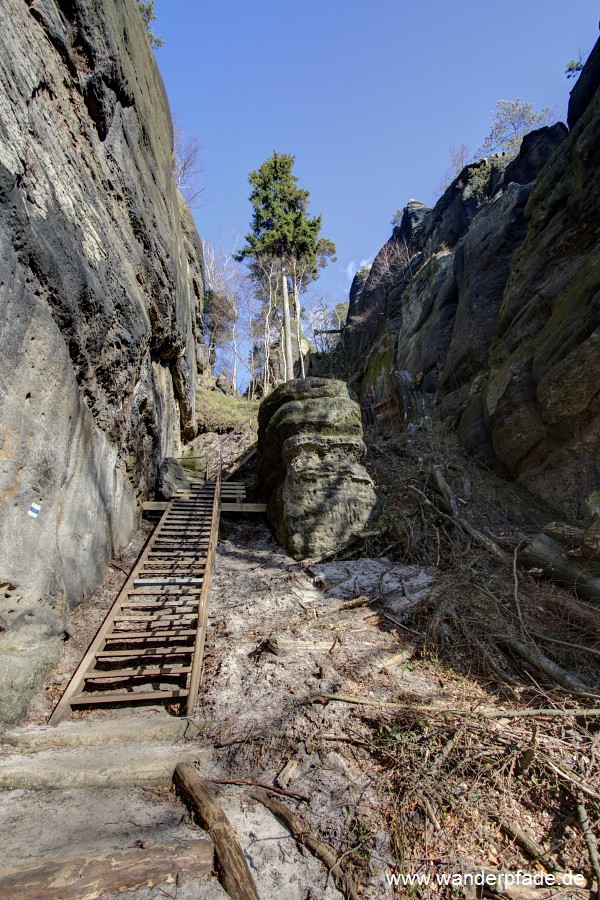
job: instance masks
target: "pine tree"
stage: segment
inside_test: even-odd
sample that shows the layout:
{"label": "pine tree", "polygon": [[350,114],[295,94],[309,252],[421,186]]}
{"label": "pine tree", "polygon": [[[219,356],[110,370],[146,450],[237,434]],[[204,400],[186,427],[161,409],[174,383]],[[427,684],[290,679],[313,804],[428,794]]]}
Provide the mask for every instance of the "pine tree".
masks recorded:
{"label": "pine tree", "polygon": [[[256,281],[260,282],[265,268],[264,261],[276,259],[279,263],[283,322],[284,354],[287,380],[293,378],[293,362],[288,287],[288,281],[300,267],[316,276],[319,265],[325,264],[322,253],[323,239],[319,239],[321,216],[311,218],[307,212],[309,192],[298,187],[297,178],[292,171],[295,160],[293,156],[274,151],[273,155],[248,177],[252,188],[250,199],[253,209],[251,230],[246,237],[246,243],[235,257],[239,261],[250,260],[250,270]],[[332,257],[336,249],[329,240],[327,256]],[[294,298],[297,302],[298,286],[294,278]]]}

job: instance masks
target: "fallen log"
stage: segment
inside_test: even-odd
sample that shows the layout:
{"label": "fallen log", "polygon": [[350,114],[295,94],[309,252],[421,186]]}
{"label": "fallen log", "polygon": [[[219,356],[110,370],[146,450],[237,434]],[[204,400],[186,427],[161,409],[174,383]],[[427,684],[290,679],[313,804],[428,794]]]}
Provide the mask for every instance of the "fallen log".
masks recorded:
{"label": "fallen log", "polygon": [[600,637],[600,610],[596,610],[593,606],[582,603],[567,596],[559,597],[554,595],[544,596],[544,604],[563,618],[569,623],[577,626],[585,631],[587,636],[592,636]]}
{"label": "fallen log", "polygon": [[540,534],[522,550],[518,557],[519,562],[527,568],[540,568],[548,579],[566,587],[573,589],[581,598],[600,599],[600,563],[594,560],[569,556],[564,544],[545,534]]}
{"label": "fallen log", "polygon": [[192,806],[196,814],[200,826],[210,834],[214,844],[215,860],[219,881],[232,900],[260,900],[254,881],[235,832],[222,809],[205,785],[194,766],[188,763],[181,763],[176,766],[173,779],[177,788]]}
{"label": "fallen log", "polygon": [[327,867],[336,886],[348,900],[360,900],[350,877],[341,867],[340,860],[333,849],[310,832],[305,822],[290,810],[286,805],[271,797],[264,790],[252,790],[249,795],[266,807],[290,832],[298,843],[306,847]]}
{"label": "fallen log", "polygon": [[204,838],[181,843],[172,843],[141,848],[86,853],[52,858],[0,869],[0,897],[17,897],[21,900],[73,900],[84,897],[95,897],[164,884],[175,884],[178,874],[193,876],[209,875],[212,870],[213,855],[211,842]]}
{"label": "fallen log", "polygon": [[499,646],[504,647],[545,674],[558,684],[568,690],[577,693],[584,693],[588,692],[588,686],[575,676],[544,655],[531,645],[507,636],[498,636],[494,638]]}

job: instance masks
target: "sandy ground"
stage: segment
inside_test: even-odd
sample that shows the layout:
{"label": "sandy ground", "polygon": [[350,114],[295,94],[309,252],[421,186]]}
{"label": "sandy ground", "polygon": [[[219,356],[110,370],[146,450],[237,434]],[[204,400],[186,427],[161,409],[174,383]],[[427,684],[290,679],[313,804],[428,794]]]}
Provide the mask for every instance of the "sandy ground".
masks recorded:
{"label": "sandy ground", "polygon": [[[412,671],[409,662],[415,648],[392,622],[395,614],[427,592],[431,577],[419,567],[401,567],[385,559],[303,566],[290,559],[275,542],[261,516],[237,521],[223,517],[210,613],[204,679],[196,713],[207,724],[195,743],[213,748],[213,762],[206,775],[215,780],[215,792],[238,834],[262,899],[323,900],[341,896],[324,865],[297,845],[286,829],[267,809],[249,797],[250,786],[218,784],[219,780],[235,779],[274,784],[307,800],[280,795],[280,799],[307,821],[310,830],[358,865],[353,874],[366,899],[391,896],[384,874],[392,865],[389,838],[384,825],[384,778],[361,747],[361,725],[352,706],[325,700],[318,695],[340,691],[383,700],[397,697],[399,691],[428,698],[439,692],[439,684]],[[141,842],[187,841],[200,833],[189,812],[169,788],[122,787],[93,789],[15,790],[4,793],[0,821],[0,866],[82,851],[132,847]],[[140,551],[150,529],[147,523],[110,571],[103,584],[74,611],[64,655],[29,708],[28,727],[44,723]],[[136,898],[220,896],[214,878],[208,883],[183,883],[125,893]],[[367,606],[343,610],[341,604],[358,596],[379,600],[385,611],[376,613]],[[118,715],[107,711],[75,713],[74,719]]]}
{"label": "sandy ground", "polygon": [[[381,774],[363,751],[355,706],[327,701],[318,695],[339,691],[381,701],[407,694],[427,699],[440,693],[439,683],[413,671],[408,662],[415,649],[394,624],[366,606],[341,610],[342,602],[361,596],[378,599],[391,613],[411,604],[428,589],[432,578],[419,567],[400,567],[385,559],[303,566],[286,556],[259,518],[253,521],[222,522],[210,616],[205,677],[198,709],[208,726],[205,736],[215,748],[210,778],[262,781],[306,796],[309,802],[280,798],[307,821],[311,830],[343,854],[354,854],[359,866],[355,876],[365,898],[391,897],[384,873],[393,866],[388,835],[383,824],[384,783]],[[322,864],[301,856],[287,833],[259,804],[249,799],[243,786],[217,786],[219,797],[239,835],[264,896],[292,900],[338,896]]]}

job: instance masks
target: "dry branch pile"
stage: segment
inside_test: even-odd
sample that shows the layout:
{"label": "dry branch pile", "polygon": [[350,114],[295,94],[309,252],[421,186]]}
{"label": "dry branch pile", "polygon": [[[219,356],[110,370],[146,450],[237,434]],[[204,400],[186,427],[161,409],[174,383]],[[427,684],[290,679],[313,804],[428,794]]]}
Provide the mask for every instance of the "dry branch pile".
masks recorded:
{"label": "dry branch pile", "polygon": [[[362,708],[361,725],[355,736],[377,761],[389,785],[390,817],[399,872],[463,872],[487,866],[490,871],[584,872],[588,884],[578,895],[586,898],[600,883],[597,840],[600,820],[600,604],[541,578],[521,565],[519,552],[552,516],[526,495],[465,459],[442,428],[429,423],[409,441],[398,430],[377,428],[370,435],[368,466],[385,509],[379,537],[368,542],[364,555],[383,553],[396,561],[429,565],[436,574],[436,587],[420,605],[404,614],[401,625],[420,646],[415,658],[437,672],[441,685],[448,686],[448,672],[464,680],[462,689],[448,703],[448,711],[429,715],[423,711]],[[507,708],[507,714],[456,715],[456,707],[465,713],[478,706]],[[594,708],[595,715],[575,715],[568,710]],[[549,709],[546,717],[532,711],[537,707]]]}

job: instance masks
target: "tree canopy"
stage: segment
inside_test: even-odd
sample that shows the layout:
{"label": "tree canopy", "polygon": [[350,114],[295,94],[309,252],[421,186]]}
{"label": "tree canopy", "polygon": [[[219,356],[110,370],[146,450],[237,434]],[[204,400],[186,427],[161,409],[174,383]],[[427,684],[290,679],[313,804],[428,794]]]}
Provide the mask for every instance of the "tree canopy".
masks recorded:
{"label": "tree canopy", "polygon": [[293,259],[297,260],[307,257],[316,259],[318,236],[321,226],[321,216],[311,218],[307,211],[309,192],[297,186],[297,177],[292,173],[295,157],[274,151],[273,155],[248,177],[252,188],[250,199],[253,208],[251,230],[246,236],[246,243],[235,257],[239,260],[248,259],[256,260],[262,255],[279,259],[286,265]]}
{"label": "tree canopy", "polygon": [[[245,239],[246,243],[234,257],[239,261],[248,260],[250,272],[258,285],[265,282],[267,271],[273,272],[272,261],[278,261],[280,290],[276,297],[283,314],[283,330],[286,378],[293,377],[290,316],[288,296],[288,279],[291,280],[296,316],[297,339],[300,346],[300,320],[299,293],[318,277],[318,270],[335,258],[335,245],[328,238],[319,238],[322,216],[311,217],[308,212],[309,192],[298,186],[298,180],[293,171],[295,156],[275,152],[256,170],[250,174],[252,214],[251,229]],[[272,288],[269,283],[268,290],[271,298]]]}

